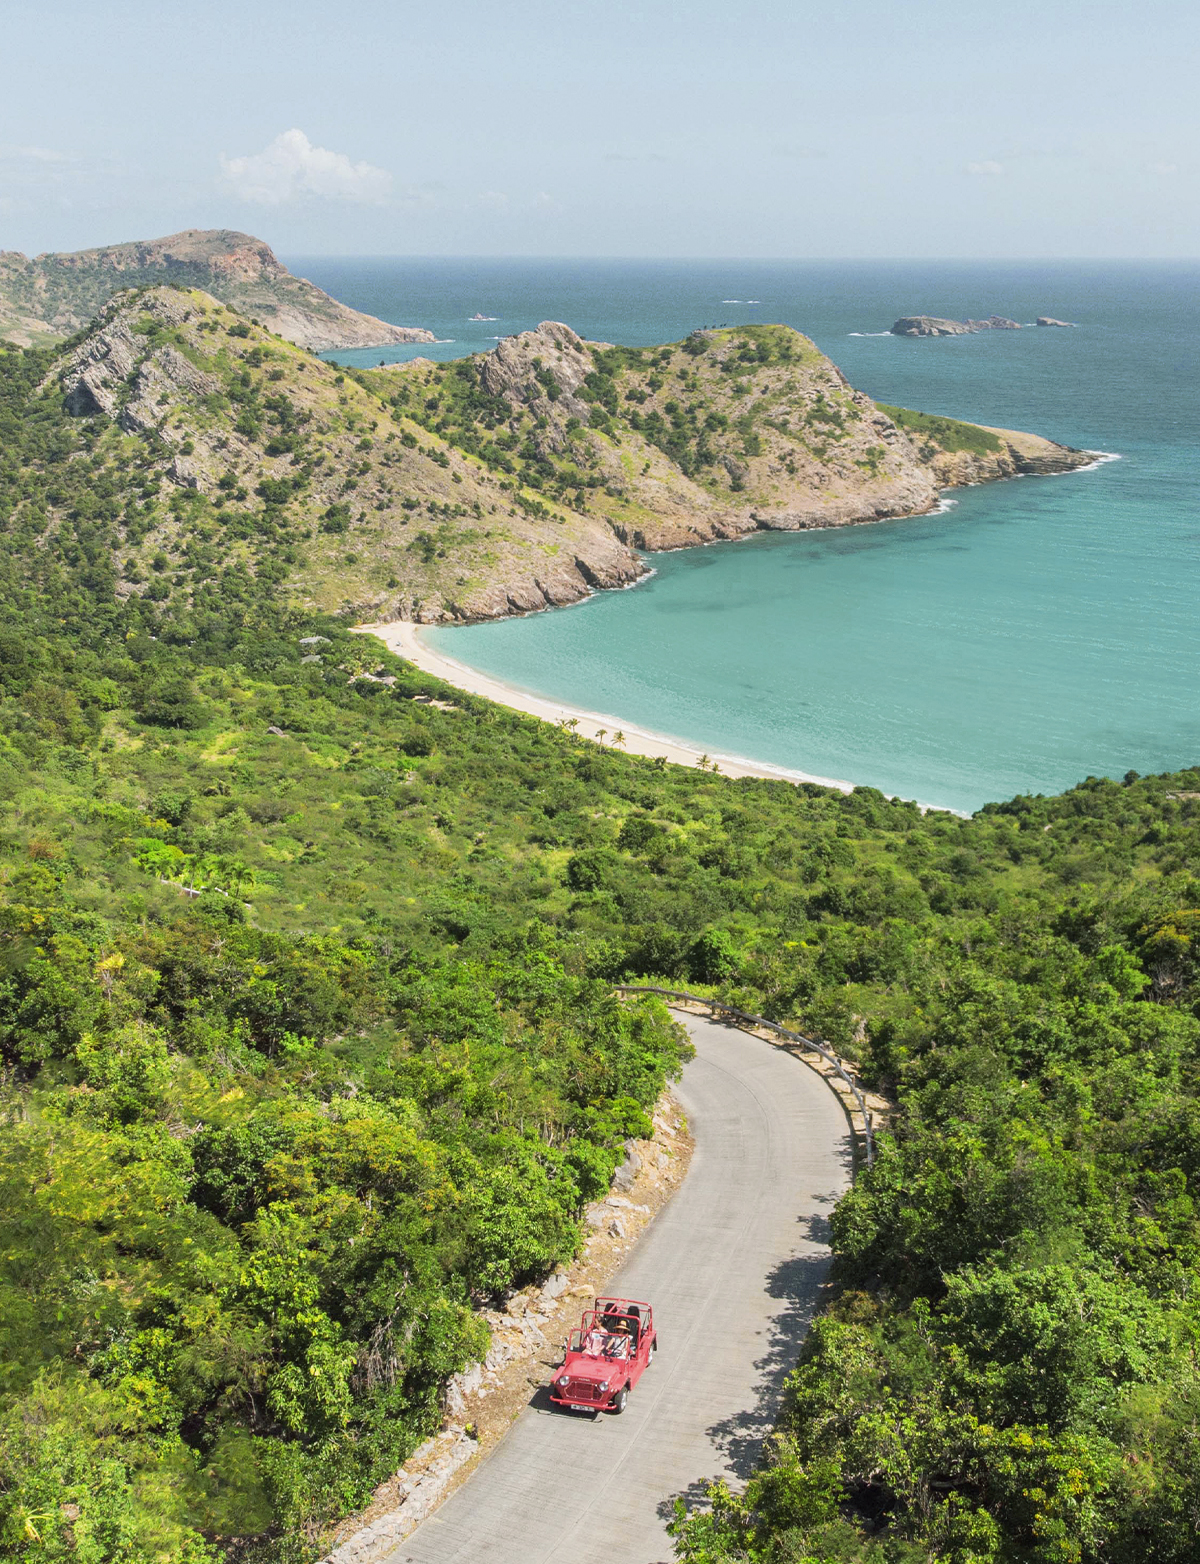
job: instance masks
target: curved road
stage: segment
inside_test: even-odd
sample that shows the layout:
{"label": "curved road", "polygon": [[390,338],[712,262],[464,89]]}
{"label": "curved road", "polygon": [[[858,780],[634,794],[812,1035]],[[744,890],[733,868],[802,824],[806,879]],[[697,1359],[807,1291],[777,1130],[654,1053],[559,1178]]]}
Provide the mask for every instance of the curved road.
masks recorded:
{"label": "curved road", "polygon": [[388,1564],[660,1564],[673,1558],[664,1523],[675,1495],[699,1497],[708,1478],[749,1476],[778,1407],[781,1386],[807,1329],[830,1260],[825,1239],[829,1211],[850,1180],[851,1140],[841,1104],[818,1074],[773,1045],[715,1021],[682,1015],[697,1050],[677,1090],[697,1141],[692,1166],[683,1186],[632,1252],[609,1290],[653,1303],[660,1352],[634,1391],[625,1414],[589,1417],[552,1410],[542,1389],[494,1452],[439,1510],[386,1556]]}

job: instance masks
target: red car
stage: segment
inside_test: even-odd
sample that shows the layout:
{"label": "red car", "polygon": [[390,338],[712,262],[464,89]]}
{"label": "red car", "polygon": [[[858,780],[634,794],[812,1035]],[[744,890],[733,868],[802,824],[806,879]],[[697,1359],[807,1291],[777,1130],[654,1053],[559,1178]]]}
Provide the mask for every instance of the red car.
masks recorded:
{"label": "red car", "polygon": [[554,1376],[549,1389],[553,1404],[574,1410],[623,1412],[631,1390],[657,1352],[652,1306],[644,1302],[612,1298],[598,1298],[594,1307],[583,1313],[580,1327],[569,1337],[563,1363]]}

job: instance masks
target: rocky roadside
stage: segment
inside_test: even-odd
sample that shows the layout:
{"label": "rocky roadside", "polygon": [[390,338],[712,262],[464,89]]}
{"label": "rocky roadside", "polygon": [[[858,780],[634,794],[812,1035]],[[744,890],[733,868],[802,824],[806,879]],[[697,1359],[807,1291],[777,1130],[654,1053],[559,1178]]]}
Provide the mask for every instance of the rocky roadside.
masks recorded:
{"label": "rocky roadside", "polygon": [[321,1564],[375,1564],[416,1529],[496,1446],[525,1407],[547,1385],[562,1356],[563,1343],[593,1299],[604,1292],[640,1235],[677,1190],[686,1175],[693,1147],[684,1116],[672,1096],[665,1093],[652,1116],[653,1138],[627,1142],[625,1162],[618,1168],[610,1195],[584,1208],[588,1234],[579,1258],[568,1268],[557,1270],[540,1288],[532,1287],[511,1295],[503,1309],[484,1313],[491,1330],[491,1347],[483,1360],[453,1377],[445,1386],[443,1429],[419,1447],[399,1471],[377,1489],[370,1505],[335,1529],[332,1548]]}

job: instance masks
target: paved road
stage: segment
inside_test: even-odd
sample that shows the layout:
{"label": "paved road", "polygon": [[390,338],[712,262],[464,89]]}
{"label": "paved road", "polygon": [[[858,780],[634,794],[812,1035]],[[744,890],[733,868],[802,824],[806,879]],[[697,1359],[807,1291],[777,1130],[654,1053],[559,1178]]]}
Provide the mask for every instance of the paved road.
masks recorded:
{"label": "paved road", "polygon": [[388,1555],[387,1564],[661,1564],[673,1558],[663,1522],[675,1495],[698,1496],[707,1478],[748,1475],[775,1414],[782,1380],[792,1366],[829,1263],[825,1241],[829,1211],[849,1180],[850,1142],[846,1118],[834,1094],[812,1070],[770,1044],[719,1023],[683,1017],[698,1051],[678,1089],[697,1142],[689,1178],[630,1256],[610,1291],[652,1301],[660,1350],[620,1416],[589,1417],[551,1410],[542,1390],[493,1453],[436,1513]]}

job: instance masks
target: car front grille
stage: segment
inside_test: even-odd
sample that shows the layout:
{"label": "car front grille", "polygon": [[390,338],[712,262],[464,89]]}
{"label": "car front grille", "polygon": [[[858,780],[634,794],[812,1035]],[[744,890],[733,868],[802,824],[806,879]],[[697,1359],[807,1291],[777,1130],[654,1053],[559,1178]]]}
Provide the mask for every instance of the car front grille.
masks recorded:
{"label": "car front grille", "polygon": [[596,1402],[602,1399],[602,1395],[595,1381],[583,1378],[572,1378],[564,1389],[567,1398],[574,1401],[581,1401]]}

